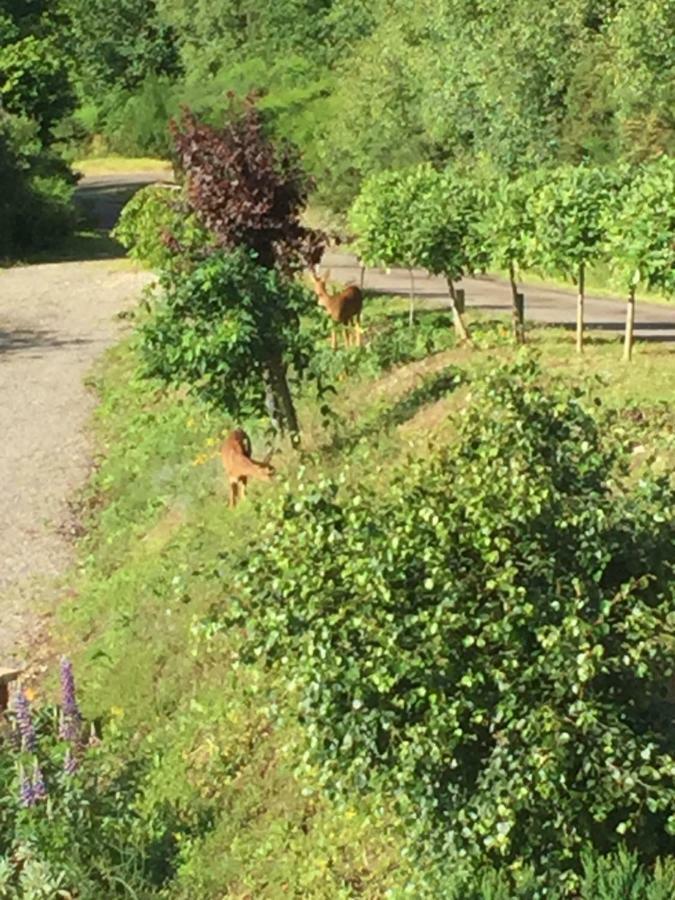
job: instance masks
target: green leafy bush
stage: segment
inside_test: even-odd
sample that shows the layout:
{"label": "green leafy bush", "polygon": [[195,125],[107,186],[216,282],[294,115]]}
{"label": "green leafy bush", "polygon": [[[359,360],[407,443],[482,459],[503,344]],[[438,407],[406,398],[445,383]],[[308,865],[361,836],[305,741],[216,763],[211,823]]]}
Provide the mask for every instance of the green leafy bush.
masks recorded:
{"label": "green leafy bush", "polygon": [[39,249],[55,245],[74,228],[76,217],[72,202],[74,179],[67,167],[53,152],[44,149],[39,136],[39,128],[35,122],[0,112],[0,257],[17,255],[24,251]]}
{"label": "green leafy bush", "polygon": [[127,249],[131,258],[157,269],[169,269],[182,266],[191,259],[199,256],[201,252],[209,243],[209,236],[199,223],[195,214],[189,210],[181,192],[172,186],[154,184],[140,189],[125,206],[112,235]]}
{"label": "green leafy bush", "polygon": [[331,380],[344,375],[376,376],[392,367],[410,362],[453,347],[456,343],[454,333],[449,327],[449,318],[447,313],[440,311],[427,313],[417,318],[413,327],[409,326],[407,316],[399,315],[380,316],[369,326],[367,342],[360,348],[339,348],[335,351],[331,349],[327,335],[330,327],[326,317],[314,318],[305,323],[305,329],[315,346],[311,354],[310,373]]}
{"label": "green leafy bush", "polygon": [[200,397],[227,410],[234,416],[264,416],[266,409],[266,384],[279,389],[278,373],[290,365],[298,377],[307,369],[311,345],[299,329],[300,315],[314,309],[315,305],[308,290],[297,282],[286,279],[275,270],[259,266],[253,255],[243,249],[229,253],[216,251],[189,272],[165,280],[163,292],[151,316],[141,328],[142,351],[147,373],[172,385],[185,385]]}
{"label": "green leafy bush", "polygon": [[668,694],[674,651],[675,492],[667,480],[646,477],[638,485],[624,479],[621,450],[607,439],[579,393],[556,384],[543,389],[536,363],[526,360],[493,372],[473,390],[472,400],[457,423],[457,442],[403,468],[383,498],[363,489],[349,492],[331,479],[300,486],[280,503],[238,577],[228,618],[247,627],[244,659],[263,657],[282,674],[297,700],[297,715],[308,731],[307,769],[330,791],[381,790],[428,833],[437,833],[449,856],[482,865],[533,865],[541,879],[574,887],[583,846],[605,853],[623,841],[648,861],[675,848],[675,769],[672,694]]}
{"label": "green leafy bush", "polygon": [[30,35],[18,41],[0,47],[0,98],[3,108],[10,113],[28,117],[38,123],[41,136],[46,139],[52,126],[74,108],[74,96],[69,79],[68,67],[64,58],[58,54],[54,41]]}

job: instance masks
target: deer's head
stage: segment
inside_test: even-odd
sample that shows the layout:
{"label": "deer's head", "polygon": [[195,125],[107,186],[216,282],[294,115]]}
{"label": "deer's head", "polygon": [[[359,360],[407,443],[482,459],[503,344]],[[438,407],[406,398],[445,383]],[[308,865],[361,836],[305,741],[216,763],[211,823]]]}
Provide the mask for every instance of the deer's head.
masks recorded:
{"label": "deer's head", "polygon": [[329,296],[327,290],[327,283],[330,276],[330,270],[321,275],[317,269],[313,269],[310,274],[313,282],[314,289],[320,305],[324,305]]}

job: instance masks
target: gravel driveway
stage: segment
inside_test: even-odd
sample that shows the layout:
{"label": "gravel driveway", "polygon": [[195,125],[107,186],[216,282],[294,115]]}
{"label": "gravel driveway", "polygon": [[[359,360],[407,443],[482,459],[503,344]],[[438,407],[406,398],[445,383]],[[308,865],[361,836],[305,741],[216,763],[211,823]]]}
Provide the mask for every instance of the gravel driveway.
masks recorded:
{"label": "gravel driveway", "polygon": [[45,631],[39,627],[41,618],[60,594],[58,579],[73,559],[71,543],[58,532],[68,514],[66,499],[83,484],[89,471],[92,451],[86,428],[96,397],[84,385],[85,377],[100,354],[120,337],[126,325],[116,314],[131,306],[151,276],[112,259],[25,266],[0,271],[0,533],[0,665],[22,658],[28,638],[40,637]]}

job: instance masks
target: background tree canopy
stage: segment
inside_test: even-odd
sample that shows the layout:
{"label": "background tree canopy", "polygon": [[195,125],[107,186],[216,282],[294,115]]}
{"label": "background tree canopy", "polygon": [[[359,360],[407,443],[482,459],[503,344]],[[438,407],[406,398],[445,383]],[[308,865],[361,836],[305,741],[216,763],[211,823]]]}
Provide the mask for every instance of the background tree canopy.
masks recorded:
{"label": "background tree canopy", "polygon": [[[185,101],[200,116],[220,127],[227,112],[226,92],[258,90],[271,133],[297,143],[317,184],[318,197],[334,209],[345,210],[364,178],[386,169],[426,162],[450,162],[485,167],[512,177],[540,164],[635,162],[673,151],[675,144],[675,0],[562,0],[543,15],[536,0],[466,2],[462,0],[377,0],[366,5],[355,0],[283,0],[269,5],[246,0],[122,0],[111,16],[108,3],[62,0],[48,16],[49,28],[63,35],[59,45],[80,103],[75,118],[88,134],[99,133],[113,152],[169,152],[166,122]],[[0,36],[10,43],[35,33],[35,22],[43,22],[36,39],[45,40],[45,10],[39,2],[7,3],[0,3]]]}
{"label": "background tree canopy", "polygon": [[355,0],[280,0],[272,5],[240,0],[122,0],[113,10],[102,0],[0,0],[0,99],[4,111],[36,121],[43,146],[57,139],[73,153],[86,154],[93,147],[115,153],[169,155],[172,147],[166,124],[186,104],[204,121],[221,128],[229,116],[228,91],[244,95],[254,90],[270,136],[294,142],[316,187],[315,200],[338,213],[346,211],[366,178],[387,170],[430,163],[512,178],[536,167],[560,164],[642,162],[675,149],[675,0],[562,0],[543,15],[536,0],[468,2],[464,0],[375,0],[367,5]]}

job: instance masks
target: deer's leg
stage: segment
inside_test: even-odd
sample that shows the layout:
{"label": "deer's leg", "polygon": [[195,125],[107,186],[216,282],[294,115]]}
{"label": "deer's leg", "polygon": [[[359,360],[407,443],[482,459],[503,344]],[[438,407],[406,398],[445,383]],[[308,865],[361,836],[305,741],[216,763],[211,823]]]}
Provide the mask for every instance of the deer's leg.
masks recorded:
{"label": "deer's leg", "polygon": [[357,346],[362,347],[362,339],[361,318],[359,314],[355,319],[355,328],[356,340]]}
{"label": "deer's leg", "polygon": [[350,344],[350,332],[348,324],[343,324],[343,336],[344,344],[345,348],[349,348]]}
{"label": "deer's leg", "polygon": [[246,495],[247,481],[249,480],[245,476],[240,479],[239,483],[240,487],[240,493],[241,499],[244,499]]}
{"label": "deer's leg", "polygon": [[332,327],[331,336],[331,347],[334,352],[337,348],[337,334],[335,326]]}
{"label": "deer's leg", "polygon": [[236,479],[231,479],[229,485],[230,488],[229,493],[229,505],[232,509],[236,506],[237,502],[238,488]]}

